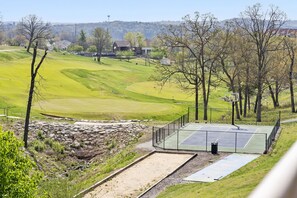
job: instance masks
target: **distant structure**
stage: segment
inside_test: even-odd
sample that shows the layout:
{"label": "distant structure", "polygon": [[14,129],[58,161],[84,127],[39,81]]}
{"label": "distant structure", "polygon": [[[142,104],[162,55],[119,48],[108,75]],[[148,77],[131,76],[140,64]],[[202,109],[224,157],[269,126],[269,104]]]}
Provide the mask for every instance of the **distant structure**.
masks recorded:
{"label": "distant structure", "polygon": [[289,28],[283,28],[278,30],[278,35],[290,37],[295,37],[296,39],[297,35],[297,29]]}
{"label": "distant structure", "polygon": [[115,41],[113,44],[113,51],[114,53],[118,51],[127,51],[131,49],[130,43],[127,41],[124,40],[120,41]]}

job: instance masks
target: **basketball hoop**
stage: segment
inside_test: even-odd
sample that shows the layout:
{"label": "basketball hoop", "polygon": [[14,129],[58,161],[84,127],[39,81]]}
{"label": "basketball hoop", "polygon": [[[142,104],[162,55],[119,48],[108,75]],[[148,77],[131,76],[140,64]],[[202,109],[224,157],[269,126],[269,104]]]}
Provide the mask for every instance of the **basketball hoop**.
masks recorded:
{"label": "basketball hoop", "polygon": [[228,96],[226,96],[222,98],[223,100],[232,104],[232,119],[231,124],[235,126],[234,121],[234,107],[235,101],[236,103],[239,99],[239,93],[235,92],[232,93]]}
{"label": "basketball hoop", "polygon": [[232,93],[228,96],[225,96],[221,98],[224,100],[224,101],[232,103],[233,102],[237,102],[239,99],[239,93],[235,92],[236,93]]}

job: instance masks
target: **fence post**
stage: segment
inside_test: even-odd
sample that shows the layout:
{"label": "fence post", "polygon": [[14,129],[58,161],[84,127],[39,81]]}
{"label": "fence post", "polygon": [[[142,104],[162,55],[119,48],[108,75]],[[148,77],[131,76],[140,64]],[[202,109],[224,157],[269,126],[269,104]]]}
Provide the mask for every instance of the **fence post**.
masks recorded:
{"label": "fence post", "polygon": [[210,108],[210,123],[212,123],[212,108]]}
{"label": "fence post", "polygon": [[170,133],[170,124],[168,124],[168,133],[167,133],[169,137]]}
{"label": "fence post", "polygon": [[208,143],[208,131],[206,131],[206,153],[207,151],[208,145],[207,147]]}
{"label": "fence post", "polygon": [[239,132],[236,132],[235,135],[235,154],[237,151],[237,133]]}
{"label": "fence post", "polygon": [[265,144],[266,149],[264,153],[265,154],[269,153],[268,152],[268,143],[267,134],[265,134],[265,136],[266,142],[265,140],[266,146]]}
{"label": "fence post", "polygon": [[163,149],[165,149],[165,132],[166,132],[164,127],[163,130]]}
{"label": "fence post", "polygon": [[155,129],[154,131],[155,127],[153,125],[152,130],[152,146],[155,146],[155,140],[154,133]]}
{"label": "fence post", "polygon": [[188,107],[188,122],[189,124],[190,117],[190,113],[189,110],[190,112],[190,107]]}
{"label": "fence post", "polygon": [[179,145],[178,147],[179,143],[179,128],[177,131],[177,150],[179,150]]}

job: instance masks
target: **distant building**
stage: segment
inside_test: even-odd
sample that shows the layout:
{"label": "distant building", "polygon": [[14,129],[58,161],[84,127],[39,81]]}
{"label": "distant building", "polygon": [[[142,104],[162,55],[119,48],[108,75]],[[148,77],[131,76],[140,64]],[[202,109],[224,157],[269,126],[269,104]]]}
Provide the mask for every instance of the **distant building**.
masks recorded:
{"label": "distant building", "polygon": [[71,46],[71,42],[67,40],[60,40],[62,41],[58,41],[54,43],[53,42],[53,47],[54,47],[60,50],[66,50],[69,46],[70,44]]}
{"label": "distant building", "polygon": [[115,41],[113,44],[113,52],[122,51],[126,51],[131,49],[130,43],[127,41],[123,40],[121,41]]}
{"label": "distant building", "polygon": [[142,51],[141,54],[143,55],[147,55],[151,52],[153,48],[152,47],[152,41],[148,39],[146,39],[145,42],[145,47],[142,47]]}

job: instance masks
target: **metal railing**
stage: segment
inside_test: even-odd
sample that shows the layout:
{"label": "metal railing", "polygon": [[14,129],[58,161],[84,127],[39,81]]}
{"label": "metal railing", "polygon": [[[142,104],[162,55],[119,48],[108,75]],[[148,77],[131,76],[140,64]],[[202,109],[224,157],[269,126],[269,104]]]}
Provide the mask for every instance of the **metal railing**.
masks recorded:
{"label": "metal railing", "polygon": [[273,142],[275,139],[275,137],[280,127],[280,119],[279,117],[276,121],[271,133],[270,134],[267,139],[266,145],[266,149],[265,153],[267,153],[270,148],[271,147]]}
{"label": "metal railing", "polygon": [[290,149],[281,159],[274,167],[265,177],[263,180],[250,195],[249,198],[260,198],[265,197],[274,198],[278,198],[282,197],[287,198],[293,198],[297,197],[297,160],[296,156],[297,150],[297,143],[296,141]]}
{"label": "metal railing", "polygon": [[161,142],[165,143],[166,138],[171,135],[176,133],[176,131],[180,129],[182,127],[189,122],[189,116],[190,115],[186,114],[184,115],[183,115],[177,119],[162,127],[153,127],[152,130],[152,145],[155,147],[161,147],[160,144]]}

